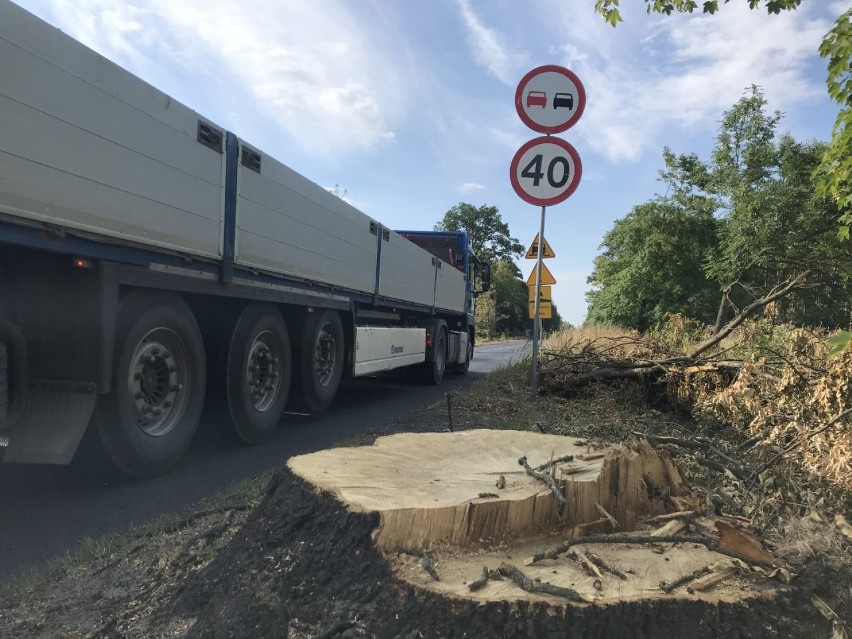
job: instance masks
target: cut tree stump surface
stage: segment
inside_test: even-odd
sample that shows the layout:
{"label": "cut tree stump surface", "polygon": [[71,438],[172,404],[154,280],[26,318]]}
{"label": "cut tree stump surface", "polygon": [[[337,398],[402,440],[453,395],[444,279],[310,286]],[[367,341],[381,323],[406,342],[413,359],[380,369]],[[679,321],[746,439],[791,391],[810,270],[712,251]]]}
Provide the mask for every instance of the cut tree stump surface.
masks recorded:
{"label": "cut tree stump surface", "polygon": [[[523,590],[513,578],[493,579],[505,563],[516,567],[535,591],[537,578],[557,585],[556,594],[570,589],[587,596],[592,578],[578,572],[567,555],[526,567],[524,559],[565,539],[566,535],[465,549],[447,543],[429,550],[430,561],[441,581],[434,581],[422,567],[422,547],[402,552],[382,552],[375,544],[375,533],[383,517],[376,511],[364,512],[344,504],[338,494],[320,488],[285,468],[273,477],[265,496],[234,538],[207,566],[187,577],[173,603],[169,603],[170,632],[176,619],[194,622],[187,639],[227,639],[233,637],[421,637],[428,639],[459,637],[581,637],[591,639],[652,639],[661,637],[795,639],[830,636],[831,624],[793,586],[778,585],[774,596],[759,589],[774,586],[756,573],[745,576],[742,600],[727,601],[726,588],[738,583],[740,576],[691,596],[683,585],[664,597],[655,581],[666,577],[658,571],[675,560],[684,571],[700,563],[705,568],[705,547],[696,548],[696,560],[675,559],[672,543],[654,543],[662,555],[647,547],[647,555],[633,555],[635,544],[589,544],[570,550],[590,550],[610,567],[624,571],[629,583],[646,573],[647,597],[618,591],[626,582],[603,571],[601,587],[592,605]],[[456,593],[481,577],[484,564],[490,575],[477,599]],[[676,500],[689,511],[693,511],[691,495]],[[565,581],[558,574],[564,565]],[[669,518],[652,522],[663,525]]]}
{"label": "cut tree stump surface", "polygon": [[[521,431],[483,429],[450,433],[405,433],[379,438],[372,446],[332,449],[289,459],[288,468],[321,490],[333,493],[354,512],[378,512],[382,520],[375,536],[377,545],[385,550],[428,549],[435,545],[482,546],[603,521],[604,531],[612,531],[612,523],[602,515],[602,508],[617,521],[621,530],[632,530],[637,517],[665,513],[667,496],[683,492],[682,480],[671,462],[643,443],[630,448],[618,445],[599,450],[577,445],[571,438]],[[563,489],[567,503],[561,516],[558,503],[545,483],[527,474],[517,460],[525,456],[532,469],[567,455],[575,458],[557,463],[553,473],[557,485]]]}
{"label": "cut tree stump surface", "polygon": [[[385,552],[394,574],[413,585],[444,595],[480,601],[506,600],[553,601],[560,596],[538,592],[539,587],[600,603],[687,597],[709,601],[736,602],[773,588],[748,577],[748,567],[731,569],[731,558],[712,551],[699,543],[591,543],[575,546],[557,557],[533,563],[525,560],[571,536],[634,531],[638,518],[659,515],[672,508],[671,497],[685,494],[682,479],[669,458],[643,442],[594,449],[566,437],[521,431],[472,430],[452,433],[404,433],[380,438],[371,446],[326,450],[289,459],[288,467],[317,490],[333,495],[352,512],[377,513],[379,522],[372,541]],[[704,592],[681,586],[668,593],[659,586],[707,569],[711,565],[727,566],[730,576]],[[516,567],[532,587],[523,590],[513,579],[499,576],[500,565]],[[585,550],[627,578],[592,568]],[[482,587],[471,591],[468,585],[481,577],[484,566],[494,576]],[[564,494],[564,508],[559,504],[550,486]]]}
{"label": "cut tree stump surface", "polygon": [[[490,579],[484,587],[471,592],[468,585],[480,577],[484,565],[493,572],[503,562],[515,564],[531,579],[575,590],[587,601],[603,604],[630,601],[687,599],[735,603],[762,593],[771,594],[775,588],[775,583],[749,576],[748,570],[704,592],[688,592],[688,583],[667,594],[661,590],[660,583],[673,581],[717,562],[732,566],[731,559],[696,544],[622,545],[588,544],[571,548],[578,555],[589,549],[609,565],[625,573],[627,579],[623,580],[605,571],[600,576],[585,574],[581,563],[567,554],[531,565],[524,565],[524,559],[545,547],[556,545],[562,538],[552,537],[517,542],[496,548],[465,553],[453,548],[444,548],[431,553],[432,563],[441,579],[435,582],[420,566],[417,558],[402,554],[388,556],[396,575],[410,583],[437,593],[483,602],[493,600],[558,602],[559,598],[545,594],[524,592],[510,578]],[[594,587],[598,579],[600,588]]]}

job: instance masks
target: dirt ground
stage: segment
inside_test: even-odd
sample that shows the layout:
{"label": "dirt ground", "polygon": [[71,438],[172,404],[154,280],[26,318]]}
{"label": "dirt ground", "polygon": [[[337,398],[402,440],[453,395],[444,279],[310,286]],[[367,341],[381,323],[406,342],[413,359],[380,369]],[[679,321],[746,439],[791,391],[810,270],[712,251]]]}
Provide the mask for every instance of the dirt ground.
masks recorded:
{"label": "dirt ground", "polygon": [[[810,596],[815,593],[829,599],[839,585],[852,584],[852,574],[812,561],[789,586],[780,585],[772,597],[758,595],[744,604],[698,601],[687,596],[604,605],[566,603],[558,599],[536,602],[506,601],[485,603],[451,598],[416,587],[396,576],[386,558],[374,547],[371,536],[377,524],[377,515],[348,512],[335,498],[318,492],[283,467],[270,481],[264,494],[252,503],[225,504],[169,524],[127,536],[98,559],[60,567],[24,583],[0,585],[0,637],[92,638],[179,637],[231,638],[254,637],[327,638],[338,637],[422,638],[433,637],[756,637],[832,637],[832,625],[811,603]],[[446,406],[437,405],[385,430],[442,430],[447,427]],[[471,400],[463,410],[457,397],[454,412],[456,429],[495,425],[494,412]]]}

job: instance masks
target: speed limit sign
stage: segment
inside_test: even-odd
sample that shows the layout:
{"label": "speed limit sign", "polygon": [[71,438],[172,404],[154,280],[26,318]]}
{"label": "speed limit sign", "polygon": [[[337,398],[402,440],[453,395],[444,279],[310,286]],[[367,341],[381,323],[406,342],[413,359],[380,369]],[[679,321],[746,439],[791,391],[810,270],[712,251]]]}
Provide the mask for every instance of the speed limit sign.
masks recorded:
{"label": "speed limit sign", "polygon": [[579,155],[572,145],[558,137],[542,136],[525,143],[516,153],[510,165],[510,179],[515,192],[525,201],[531,204],[541,206],[550,206],[565,201],[578,187],[582,173],[582,165]]}

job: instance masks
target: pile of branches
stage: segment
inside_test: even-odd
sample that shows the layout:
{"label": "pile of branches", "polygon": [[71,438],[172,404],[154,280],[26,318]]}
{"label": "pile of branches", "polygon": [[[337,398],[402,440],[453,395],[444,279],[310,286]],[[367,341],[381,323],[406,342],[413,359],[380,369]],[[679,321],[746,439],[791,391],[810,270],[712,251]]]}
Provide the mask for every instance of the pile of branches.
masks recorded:
{"label": "pile of branches", "polygon": [[[648,338],[640,336],[622,336],[615,338],[600,338],[592,343],[578,344],[579,348],[559,351],[543,351],[542,374],[544,382],[561,377],[560,384],[575,390],[596,382],[628,380],[658,380],[669,376],[674,372],[700,372],[705,371],[734,372],[742,366],[742,361],[722,359],[727,350],[712,352],[750,318],[756,315],[765,308],[796,290],[811,287],[806,282],[807,272],[783,283],[745,307],[729,322],[704,340],[688,349],[685,353],[664,355],[660,346]],[[625,358],[624,353],[636,353],[633,357]],[[608,340],[609,344],[595,343]]]}
{"label": "pile of branches", "polygon": [[[540,364],[542,392],[567,398],[592,384],[639,381],[657,393],[647,398],[653,402],[662,393],[665,405],[687,413],[701,423],[737,433],[734,456],[714,438],[715,447],[693,436],[678,442],[661,442],[678,450],[687,449],[700,464],[716,469],[750,488],[760,483],[762,473],[782,461],[795,459],[805,470],[845,491],[852,491],[852,347],[830,357],[824,333],[773,323],[773,303],[803,284],[801,279],[793,279],[748,306],[718,332],[696,336],[695,332],[678,340],[671,328],[652,335],[627,334],[589,337],[581,330],[563,335],[561,344],[545,343]],[[687,325],[682,318],[674,318],[673,324]],[[762,310],[765,316],[758,321],[753,318]],[[751,462],[741,461],[746,454]]]}

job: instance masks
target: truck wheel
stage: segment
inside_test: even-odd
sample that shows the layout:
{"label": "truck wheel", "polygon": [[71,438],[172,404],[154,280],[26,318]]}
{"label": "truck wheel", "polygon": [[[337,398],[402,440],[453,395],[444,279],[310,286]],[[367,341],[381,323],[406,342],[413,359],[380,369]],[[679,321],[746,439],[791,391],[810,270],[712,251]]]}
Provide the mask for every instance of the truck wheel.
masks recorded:
{"label": "truck wheel", "polygon": [[434,360],[430,362],[428,361],[421,364],[422,378],[425,383],[431,385],[437,385],[441,384],[446,368],[447,340],[447,333],[446,328],[442,325],[437,330],[437,335],[434,345]]}
{"label": "truck wheel", "polygon": [[225,388],[228,408],[235,433],[240,440],[250,444],[258,444],[270,438],[279,424],[288,396],[292,368],[290,340],[286,325],[277,308],[269,304],[253,303],[246,307],[237,321],[230,340],[227,356]]}
{"label": "truck wheel", "polygon": [[115,364],[112,392],[99,397],[90,430],[96,447],[111,469],[132,477],[152,476],[166,472],[175,465],[189,444],[197,428],[204,402],[206,379],[206,366],[202,337],[192,312],[181,298],[173,294],[138,291],[131,294],[121,302],[117,322]]}
{"label": "truck wheel", "polygon": [[295,350],[297,355],[294,402],[294,406],[300,410],[313,413],[322,411],[331,403],[338,389],[344,366],[344,339],[342,322],[337,311],[327,310],[308,314],[301,336],[300,342]]}
{"label": "truck wheel", "polygon": [[458,364],[453,367],[453,372],[462,375],[466,374],[469,370],[470,362],[473,356],[474,349],[473,336],[468,334],[467,355],[466,361],[462,364]]}

